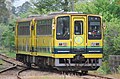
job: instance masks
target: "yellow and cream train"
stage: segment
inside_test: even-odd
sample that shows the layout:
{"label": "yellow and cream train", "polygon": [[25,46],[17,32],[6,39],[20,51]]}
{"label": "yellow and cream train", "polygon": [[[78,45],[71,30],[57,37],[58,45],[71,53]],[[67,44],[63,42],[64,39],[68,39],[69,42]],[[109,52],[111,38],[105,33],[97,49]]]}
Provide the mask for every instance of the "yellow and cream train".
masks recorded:
{"label": "yellow and cream train", "polygon": [[31,17],[17,20],[16,24],[15,33],[15,39],[16,55],[16,59],[24,63],[29,66],[33,65],[32,64],[42,67],[51,67],[56,68],[60,70],[67,71],[76,71],[80,70],[84,72],[86,72],[90,70],[95,70],[99,68],[101,66],[103,54],[103,34],[102,21],[102,17],[98,15],[89,14],[85,14],[68,12],[63,12],[61,13],[54,13],[46,15],[43,15],[35,17]]}

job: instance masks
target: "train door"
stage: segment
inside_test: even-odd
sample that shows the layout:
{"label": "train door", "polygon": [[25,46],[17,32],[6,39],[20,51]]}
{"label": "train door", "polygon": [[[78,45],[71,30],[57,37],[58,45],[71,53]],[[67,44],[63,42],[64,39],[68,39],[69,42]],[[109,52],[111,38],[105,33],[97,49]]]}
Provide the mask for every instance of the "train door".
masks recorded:
{"label": "train door", "polygon": [[85,47],[86,43],[86,22],[85,24],[86,20],[86,17],[84,16],[72,16],[72,20],[73,24],[72,25],[74,30],[72,31],[74,32],[73,37],[73,52],[76,54],[80,54],[85,53],[86,49],[86,45]]}

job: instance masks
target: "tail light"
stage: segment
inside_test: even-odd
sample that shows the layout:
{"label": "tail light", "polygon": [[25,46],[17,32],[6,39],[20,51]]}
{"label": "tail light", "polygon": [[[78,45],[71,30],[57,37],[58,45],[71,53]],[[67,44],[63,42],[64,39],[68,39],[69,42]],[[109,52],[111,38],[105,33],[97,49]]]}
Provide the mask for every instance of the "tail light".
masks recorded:
{"label": "tail light", "polygon": [[91,45],[92,46],[100,46],[100,43],[96,42],[92,42]]}
{"label": "tail light", "polygon": [[67,43],[66,43],[62,42],[64,43],[59,43],[59,46],[67,46]]}

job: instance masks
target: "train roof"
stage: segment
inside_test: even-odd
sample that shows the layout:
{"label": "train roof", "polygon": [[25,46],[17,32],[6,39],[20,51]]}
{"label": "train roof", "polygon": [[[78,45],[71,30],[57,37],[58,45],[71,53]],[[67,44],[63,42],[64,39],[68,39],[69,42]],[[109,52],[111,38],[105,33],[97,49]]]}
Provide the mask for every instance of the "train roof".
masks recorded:
{"label": "train roof", "polygon": [[40,15],[42,16],[37,16],[25,18],[19,19],[16,21],[19,22],[32,21],[33,19],[36,20],[47,19],[51,19],[55,17],[57,15],[49,15],[51,16],[45,15]]}
{"label": "train roof", "polygon": [[17,22],[21,22],[32,21],[33,18],[24,18],[20,19],[17,19]]}
{"label": "train roof", "polygon": [[[81,15],[85,16],[89,15],[93,16],[95,14],[86,14],[75,12],[53,12],[55,13],[51,13],[47,15],[39,15],[35,16],[37,15],[33,16],[35,15],[32,16],[32,15],[27,18],[19,19],[16,21],[19,22],[32,21],[33,19],[36,20],[48,19],[52,19],[59,15]],[[94,16],[98,16],[100,15],[96,15]]]}

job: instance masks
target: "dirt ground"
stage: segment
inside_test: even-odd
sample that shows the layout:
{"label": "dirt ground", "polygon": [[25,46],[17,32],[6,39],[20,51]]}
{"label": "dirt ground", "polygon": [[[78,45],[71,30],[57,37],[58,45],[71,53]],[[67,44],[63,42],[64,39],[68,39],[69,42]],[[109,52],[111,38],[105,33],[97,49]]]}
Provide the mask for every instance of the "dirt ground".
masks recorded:
{"label": "dirt ground", "polygon": [[107,77],[111,77],[115,79],[120,79],[120,74],[110,74],[108,75],[104,75]]}
{"label": "dirt ground", "polygon": [[[24,72],[20,74],[22,77],[22,79],[83,79],[84,76],[80,77],[81,76],[73,76],[67,75],[61,74],[63,75],[48,72],[44,72],[38,71],[31,70]],[[0,79],[17,79],[16,72],[18,71],[14,72],[16,71],[10,71],[12,72],[7,72],[0,74]],[[120,79],[120,74],[110,74],[108,75],[102,75],[108,77],[115,79]],[[96,79],[94,78],[89,78],[92,79]]]}
{"label": "dirt ground", "polygon": [[[83,75],[82,77],[78,76],[74,76],[66,75],[62,74],[62,75],[54,73],[46,72],[32,70],[28,70],[24,72],[23,71],[20,75],[22,76],[22,79],[83,79]],[[17,79],[17,73],[19,69],[13,69],[15,70],[11,70],[0,74],[0,79]],[[105,76],[115,79],[120,79],[120,74],[111,74],[107,75],[102,75]],[[7,63],[2,63],[0,66],[0,71],[3,67],[4,68],[11,66]],[[96,72],[90,72],[88,73],[96,74]],[[93,79],[95,78],[91,78],[89,79]]]}
{"label": "dirt ground", "polygon": [[[22,79],[83,79],[83,77],[70,76],[58,75],[50,75],[42,76],[38,75],[40,76],[22,76]],[[16,79],[18,78],[14,75],[0,75],[0,79]],[[120,79],[120,74],[116,74],[114,75],[107,75],[108,77],[112,77],[114,79]],[[91,78],[89,79],[93,79],[95,78]]]}
{"label": "dirt ground", "polygon": [[[82,77],[78,76],[80,77],[76,76],[65,75],[61,75],[57,74],[42,72],[44,73],[40,72],[31,71],[29,72],[24,72],[21,74],[22,78],[23,79],[83,79],[83,75]],[[1,74],[0,75],[0,79],[17,79],[16,72],[14,75],[12,71],[11,73],[9,72],[11,74],[5,74],[7,73]],[[105,75],[103,76],[109,77],[115,79],[120,79],[120,74],[111,74],[109,75]],[[93,79],[95,78],[91,78],[89,79]]]}
{"label": "dirt ground", "polygon": [[[23,76],[22,79],[82,79],[84,78],[77,77],[65,76],[66,77],[62,76],[58,76],[54,75],[55,76],[28,76],[30,77],[26,76]],[[0,74],[0,79],[17,79],[17,77],[9,75],[6,76],[4,75],[1,76]]]}

